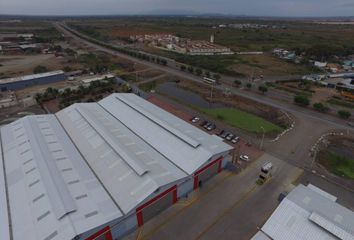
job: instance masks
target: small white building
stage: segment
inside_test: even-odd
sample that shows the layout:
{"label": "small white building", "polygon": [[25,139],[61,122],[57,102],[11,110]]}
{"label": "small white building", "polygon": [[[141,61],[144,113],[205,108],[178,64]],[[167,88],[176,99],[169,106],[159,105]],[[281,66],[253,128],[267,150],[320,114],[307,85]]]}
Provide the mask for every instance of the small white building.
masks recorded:
{"label": "small white building", "polygon": [[300,185],[290,192],[287,197],[283,199],[278,207],[273,213],[261,229],[251,240],[326,240],[354,240],[354,212],[336,203],[337,198],[313,185],[309,184],[308,186]]}

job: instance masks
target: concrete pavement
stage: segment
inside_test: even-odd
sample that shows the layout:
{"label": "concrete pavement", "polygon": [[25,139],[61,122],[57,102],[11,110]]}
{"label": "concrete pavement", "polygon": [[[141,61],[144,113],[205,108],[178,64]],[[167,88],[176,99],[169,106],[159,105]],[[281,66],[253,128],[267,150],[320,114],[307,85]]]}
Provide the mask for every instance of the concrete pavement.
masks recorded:
{"label": "concrete pavement", "polygon": [[[139,230],[127,237],[127,239],[135,239],[138,234],[140,239],[216,239],[216,236],[221,239],[249,239],[251,235],[257,231],[257,227],[266,220],[272,210],[276,208],[278,194],[287,188],[292,181],[299,177],[303,171],[267,154],[265,154],[256,161],[245,170],[239,174],[235,175],[225,171],[209,181],[203,188],[192,194],[188,200],[185,200],[169,209],[147,223]],[[271,161],[274,165],[274,176],[269,182],[262,186],[258,186],[256,183],[262,165],[267,161]],[[237,233],[237,238],[233,237],[235,228],[237,229],[242,228],[242,232]],[[259,204],[263,199],[267,204]],[[245,212],[249,214],[246,219],[244,216]],[[247,225],[247,228],[240,227]]]}

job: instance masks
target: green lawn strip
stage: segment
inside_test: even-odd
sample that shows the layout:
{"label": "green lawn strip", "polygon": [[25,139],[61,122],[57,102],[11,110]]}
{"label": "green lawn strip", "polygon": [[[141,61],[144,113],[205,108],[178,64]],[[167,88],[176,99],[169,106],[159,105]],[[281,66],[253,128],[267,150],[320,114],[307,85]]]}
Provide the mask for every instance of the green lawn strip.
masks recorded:
{"label": "green lawn strip", "polygon": [[347,178],[354,179],[354,159],[351,159],[341,156],[329,151],[325,151],[325,153],[321,156],[320,163],[322,163],[328,170],[337,175],[340,176]]}
{"label": "green lawn strip", "polygon": [[340,100],[334,99],[333,98],[327,101],[328,103],[340,106],[349,108],[354,109],[354,102],[352,103]]}
{"label": "green lawn strip", "polygon": [[254,133],[262,133],[263,131],[261,127],[263,127],[266,133],[274,133],[281,132],[282,128],[262,118],[246,112],[237,109],[229,108],[216,108],[214,109],[201,109],[202,112],[212,117],[223,121],[232,126]]}

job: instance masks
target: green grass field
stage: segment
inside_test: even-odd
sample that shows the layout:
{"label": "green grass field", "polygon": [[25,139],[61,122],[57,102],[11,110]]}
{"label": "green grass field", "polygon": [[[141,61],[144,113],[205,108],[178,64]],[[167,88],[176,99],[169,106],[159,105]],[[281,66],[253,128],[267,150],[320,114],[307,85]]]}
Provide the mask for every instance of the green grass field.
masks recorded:
{"label": "green grass field", "polygon": [[239,128],[249,132],[256,133],[263,133],[262,126],[264,129],[266,134],[281,132],[282,128],[266,120],[259,117],[237,109],[229,108],[217,108],[215,109],[202,109],[202,111],[208,115],[217,119],[223,121],[228,124],[237,128]]}
{"label": "green grass field", "polygon": [[325,166],[328,170],[337,175],[340,176],[354,180],[354,159],[350,159],[329,151],[326,151],[319,155],[321,156],[320,157],[319,162]]}

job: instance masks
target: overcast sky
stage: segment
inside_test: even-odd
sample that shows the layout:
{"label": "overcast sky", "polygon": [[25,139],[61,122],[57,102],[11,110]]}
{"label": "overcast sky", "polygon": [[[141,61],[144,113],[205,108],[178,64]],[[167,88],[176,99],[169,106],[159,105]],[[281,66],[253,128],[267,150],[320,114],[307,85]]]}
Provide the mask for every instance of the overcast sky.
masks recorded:
{"label": "overcast sky", "polygon": [[102,14],[140,14],[163,9],[177,11],[182,11],[186,10],[198,13],[221,13],[239,15],[274,16],[354,16],[354,0],[0,0],[0,14],[19,14],[42,15],[79,15]]}

